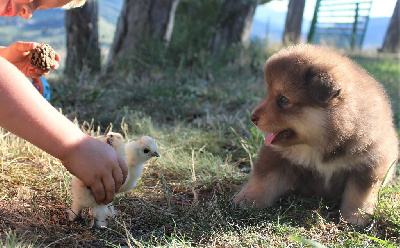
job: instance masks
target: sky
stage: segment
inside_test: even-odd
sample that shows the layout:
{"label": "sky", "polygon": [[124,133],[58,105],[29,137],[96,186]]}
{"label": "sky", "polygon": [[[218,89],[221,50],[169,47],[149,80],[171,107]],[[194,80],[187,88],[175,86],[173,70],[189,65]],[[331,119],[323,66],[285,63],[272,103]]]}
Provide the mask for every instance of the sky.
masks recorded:
{"label": "sky", "polygon": [[[396,3],[396,0],[374,0],[372,3],[371,11],[370,13],[370,17],[391,17]],[[287,10],[288,0],[274,0],[267,4],[270,8],[271,8],[277,11],[284,12],[288,11]],[[312,19],[314,11],[316,0],[306,0],[306,4],[304,12],[304,16],[308,19]]]}

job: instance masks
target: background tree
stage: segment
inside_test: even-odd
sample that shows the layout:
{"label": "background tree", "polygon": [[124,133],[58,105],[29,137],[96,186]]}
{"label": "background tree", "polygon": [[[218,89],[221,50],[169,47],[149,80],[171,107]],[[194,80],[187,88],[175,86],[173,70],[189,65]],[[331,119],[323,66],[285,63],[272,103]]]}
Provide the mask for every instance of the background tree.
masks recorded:
{"label": "background tree", "polygon": [[282,38],[282,43],[285,45],[296,44],[300,42],[302,23],[303,19],[303,15],[305,4],[305,0],[290,0],[289,2],[284,31]]}
{"label": "background tree", "polygon": [[88,0],[82,8],[72,9],[67,11],[65,16],[67,52],[65,74],[74,76],[81,71],[83,66],[87,66],[92,73],[100,71],[100,52],[98,36],[98,0]]}
{"label": "background tree", "polygon": [[175,13],[179,0],[125,0],[123,6],[120,16],[118,20],[117,27],[113,43],[107,64],[107,71],[111,68],[116,61],[126,58],[138,52],[149,52],[149,44],[162,43],[167,47],[170,41],[171,36],[174,24]]}
{"label": "background tree", "polygon": [[388,27],[382,47],[380,51],[384,52],[388,52],[395,53],[400,51],[400,12],[399,1],[397,1],[396,4],[390,23]]}
{"label": "background tree", "polygon": [[224,0],[222,4],[217,18],[217,22],[215,26],[215,30],[214,35],[209,42],[209,48],[215,51],[227,48],[235,44],[241,44],[247,46],[249,43],[251,27],[253,20],[254,13],[256,8],[259,3],[259,0],[243,0],[239,1],[235,0]]}

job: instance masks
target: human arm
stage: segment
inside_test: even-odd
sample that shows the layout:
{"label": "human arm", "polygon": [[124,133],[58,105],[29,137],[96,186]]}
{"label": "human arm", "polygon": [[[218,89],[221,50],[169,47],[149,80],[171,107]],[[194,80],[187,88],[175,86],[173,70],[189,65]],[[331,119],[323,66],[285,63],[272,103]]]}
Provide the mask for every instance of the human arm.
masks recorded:
{"label": "human arm", "polygon": [[0,126],[26,140],[62,161],[66,169],[83,181],[86,186],[90,187],[94,194],[97,202],[106,204],[112,201],[121,184],[125,181],[127,173],[127,166],[112,147],[83,133],[77,126],[70,121],[47,102],[20,71],[14,66],[0,56]]}
{"label": "human arm", "polygon": [[[30,78],[36,78],[48,74],[50,70],[46,70],[44,71],[36,68],[31,65],[29,57],[30,51],[41,44],[34,42],[24,42],[18,41],[6,47],[0,45],[0,56],[4,58],[18,68],[26,76]],[[55,60],[58,62],[60,59],[59,55],[56,53]],[[59,65],[56,63],[51,69],[58,69]]]}

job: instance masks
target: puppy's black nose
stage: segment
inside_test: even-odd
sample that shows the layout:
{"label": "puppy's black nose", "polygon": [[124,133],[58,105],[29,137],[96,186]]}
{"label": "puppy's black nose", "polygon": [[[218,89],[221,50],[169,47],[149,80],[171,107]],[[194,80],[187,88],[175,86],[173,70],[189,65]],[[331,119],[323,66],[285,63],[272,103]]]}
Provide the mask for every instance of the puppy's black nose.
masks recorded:
{"label": "puppy's black nose", "polygon": [[253,122],[256,126],[259,119],[259,116],[255,114],[251,114],[250,118],[252,122]]}

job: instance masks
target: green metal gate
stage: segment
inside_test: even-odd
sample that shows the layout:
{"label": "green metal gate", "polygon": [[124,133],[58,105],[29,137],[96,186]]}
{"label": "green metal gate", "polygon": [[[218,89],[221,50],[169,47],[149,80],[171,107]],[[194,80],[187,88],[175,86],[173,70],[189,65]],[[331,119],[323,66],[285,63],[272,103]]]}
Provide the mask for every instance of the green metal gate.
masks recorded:
{"label": "green metal gate", "polygon": [[354,49],[357,48],[361,49],[364,39],[368,23],[372,0],[317,0],[316,3],[315,10],[308,37],[308,42],[311,43],[332,45],[338,47]]}

